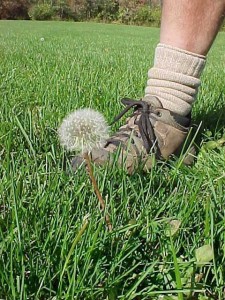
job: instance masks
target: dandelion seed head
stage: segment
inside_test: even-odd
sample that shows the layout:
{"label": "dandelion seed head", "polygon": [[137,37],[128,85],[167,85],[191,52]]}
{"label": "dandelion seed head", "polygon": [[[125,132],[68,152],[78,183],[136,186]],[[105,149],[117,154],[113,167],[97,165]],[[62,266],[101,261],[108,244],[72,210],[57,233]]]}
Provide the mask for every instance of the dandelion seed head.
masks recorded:
{"label": "dandelion seed head", "polygon": [[64,119],[61,125],[58,130],[59,139],[62,146],[66,148],[66,150],[71,151],[77,150],[83,153],[91,152],[95,148],[100,148],[104,146],[109,135],[109,128],[102,114],[94,110],[86,108],[87,109],[80,109],[73,112],[66,117]]}
{"label": "dandelion seed head", "polygon": [[42,36],[40,39],[41,42],[44,42],[45,40]]}

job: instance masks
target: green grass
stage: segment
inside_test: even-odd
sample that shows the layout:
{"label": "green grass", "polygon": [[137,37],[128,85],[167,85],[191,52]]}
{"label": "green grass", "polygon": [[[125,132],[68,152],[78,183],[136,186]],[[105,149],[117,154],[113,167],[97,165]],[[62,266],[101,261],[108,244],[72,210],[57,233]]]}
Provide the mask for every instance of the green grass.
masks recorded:
{"label": "green grass", "polygon": [[[121,109],[120,98],[127,96],[139,99],[143,95],[148,69],[152,63],[155,47],[159,38],[159,29],[111,25],[47,22],[0,21],[0,29],[0,179],[0,299],[7,299],[176,299],[224,299],[225,271],[225,148],[220,145],[212,151],[201,146],[206,142],[221,139],[225,117],[224,80],[225,76],[224,33],[220,33],[208,57],[208,63],[202,79],[202,85],[193,112],[193,120],[195,125],[203,124],[197,136],[197,141],[200,150],[194,167],[185,167],[179,161],[173,160],[156,165],[149,174],[138,173],[130,177],[116,167],[94,170],[113,224],[113,233],[108,232],[95,195],[84,170],[80,170],[74,175],[69,172],[70,155],[63,152],[57,138],[57,129],[63,117],[69,112],[81,107],[91,107],[101,111],[109,123]],[[209,244],[213,250],[213,259],[200,266],[196,261],[195,250]],[[172,219],[180,221],[179,229],[172,232],[168,227]],[[88,215],[88,224],[84,219]]]}

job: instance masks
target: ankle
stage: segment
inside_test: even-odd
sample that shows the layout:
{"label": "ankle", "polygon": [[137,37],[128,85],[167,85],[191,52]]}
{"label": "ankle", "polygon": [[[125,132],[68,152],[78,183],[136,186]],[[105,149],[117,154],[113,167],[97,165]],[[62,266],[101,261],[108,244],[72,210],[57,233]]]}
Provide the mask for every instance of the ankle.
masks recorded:
{"label": "ankle", "polygon": [[198,88],[200,85],[200,77],[205,65],[205,58],[204,56],[193,53],[187,51],[162,44],[159,44],[156,49],[155,54],[155,59],[153,68],[150,69],[148,73],[149,80],[148,80],[144,99],[147,99],[149,95],[158,97],[164,108],[184,116],[188,115],[197,96]]}

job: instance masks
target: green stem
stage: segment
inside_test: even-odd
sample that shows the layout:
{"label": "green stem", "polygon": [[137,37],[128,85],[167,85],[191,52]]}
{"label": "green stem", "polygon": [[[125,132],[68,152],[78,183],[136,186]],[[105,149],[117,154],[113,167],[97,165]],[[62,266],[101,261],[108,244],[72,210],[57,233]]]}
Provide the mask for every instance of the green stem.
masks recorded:
{"label": "green stem", "polygon": [[[88,171],[92,184],[94,188],[94,190],[100,203],[101,208],[105,211],[105,203],[101,194],[98,187],[95,177],[93,173],[91,162],[90,155],[89,157],[88,153],[85,153],[84,156],[84,158],[86,162]],[[106,212],[105,218],[108,228],[110,232],[112,231],[112,227],[109,215]]]}

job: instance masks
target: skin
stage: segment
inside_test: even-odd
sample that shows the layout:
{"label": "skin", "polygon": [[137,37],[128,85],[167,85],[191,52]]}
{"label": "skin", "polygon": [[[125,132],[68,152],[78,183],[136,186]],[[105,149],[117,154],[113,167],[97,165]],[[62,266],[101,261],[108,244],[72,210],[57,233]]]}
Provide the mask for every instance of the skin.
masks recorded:
{"label": "skin", "polygon": [[203,55],[207,54],[217,34],[225,14],[225,0],[164,0],[163,3],[161,28],[160,37],[160,43],[166,44],[175,47],[199,54]]}

